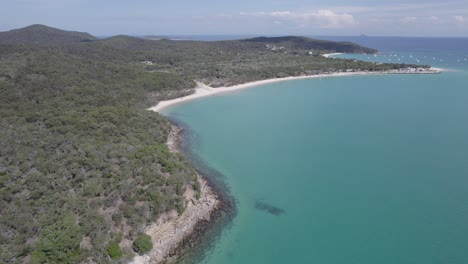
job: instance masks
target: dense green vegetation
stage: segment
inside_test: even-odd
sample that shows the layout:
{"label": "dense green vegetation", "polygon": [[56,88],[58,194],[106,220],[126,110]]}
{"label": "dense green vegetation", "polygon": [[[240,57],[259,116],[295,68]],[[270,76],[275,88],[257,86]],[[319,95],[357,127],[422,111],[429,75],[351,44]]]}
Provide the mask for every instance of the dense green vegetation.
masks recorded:
{"label": "dense green vegetation", "polygon": [[[397,69],[414,65],[392,64],[381,64],[349,60],[324,58],[321,54],[329,52],[346,52],[351,49],[349,43],[344,43],[324,41],[319,41],[302,37],[272,38],[259,38],[244,40],[206,42],[194,41],[146,40],[125,36],[118,36],[89,44],[96,46],[102,45],[108,48],[112,48],[131,53],[135,60],[151,62],[145,69],[155,72],[171,72],[190,77],[214,87],[227,86],[263,79],[316,74],[330,72],[352,70],[375,71]],[[376,51],[353,44],[353,51],[360,51],[365,50],[371,52]],[[324,51],[322,47],[328,48]]]}
{"label": "dense green vegetation", "polygon": [[[10,34],[0,33],[0,49],[0,263],[72,263],[89,262],[104,263],[130,258],[134,252],[148,251],[148,240],[139,235],[149,223],[157,219],[160,214],[173,210],[182,213],[185,206],[183,195],[186,187],[200,190],[194,169],[180,156],[172,154],[165,145],[171,124],[163,117],[145,109],[163,99],[181,96],[191,93],[196,80],[217,86],[235,84],[260,79],[352,69],[379,70],[403,67],[396,64],[377,64],[319,57],[321,50],[312,50],[308,39],[290,37],[284,42],[275,39],[271,43],[267,40],[203,42],[162,40],[156,41],[121,36],[99,41],[81,33],[45,29],[53,32],[44,38],[42,26],[33,26]],[[296,40],[302,43],[298,46],[290,44]]]}
{"label": "dense green vegetation", "polygon": [[[112,57],[112,53],[100,50],[96,54],[85,48],[86,55],[77,55],[79,49],[58,47],[51,48],[3,46],[0,50],[1,61],[0,102],[0,262],[20,262],[29,254],[36,263],[58,263],[79,262],[90,258],[100,263],[107,261],[104,256],[108,243],[120,233],[124,234],[123,242],[130,241],[161,213],[174,209],[180,211],[184,206],[183,192],[185,187],[195,184],[196,177],[193,169],[181,157],[171,154],[164,144],[170,129],[168,121],[160,115],[144,110],[149,106],[156,103],[156,95],[163,96],[166,89],[194,86],[193,82],[171,73],[150,73],[139,64]],[[79,232],[79,236],[68,237],[68,233],[60,230],[72,229],[68,221],[64,228],[55,226],[71,214],[75,217],[74,232]],[[52,230],[57,241],[50,241]],[[104,55],[104,60],[91,58]],[[61,243],[65,248],[54,246]],[[68,246],[61,241],[70,241]]]}

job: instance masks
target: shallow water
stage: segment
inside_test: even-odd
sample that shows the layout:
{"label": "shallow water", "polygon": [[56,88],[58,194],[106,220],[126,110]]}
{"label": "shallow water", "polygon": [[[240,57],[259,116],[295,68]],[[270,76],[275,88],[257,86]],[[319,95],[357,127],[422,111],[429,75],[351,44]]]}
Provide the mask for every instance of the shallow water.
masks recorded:
{"label": "shallow water", "polygon": [[338,77],[292,81],[266,85],[229,94],[223,94],[194,101],[168,109],[167,114],[190,127],[193,153],[214,169],[222,173],[237,203],[237,214],[229,227],[225,229],[201,263],[370,263],[468,263],[468,84],[468,64],[458,61],[465,51],[427,51],[418,53],[413,50],[387,51],[377,56],[387,56],[409,62],[417,55],[421,63],[428,63],[436,56],[445,61],[433,64],[458,70],[437,75],[395,75]]}

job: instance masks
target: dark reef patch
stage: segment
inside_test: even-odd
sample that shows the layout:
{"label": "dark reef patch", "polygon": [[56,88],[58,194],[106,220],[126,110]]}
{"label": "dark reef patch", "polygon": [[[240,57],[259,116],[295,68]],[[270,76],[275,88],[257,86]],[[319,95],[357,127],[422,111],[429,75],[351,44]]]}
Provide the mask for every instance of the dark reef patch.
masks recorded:
{"label": "dark reef patch", "polygon": [[279,216],[286,213],[286,211],[285,210],[274,206],[264,202],[260,201],[256,201],[254,208],[260,211],[265,211],[273,215],[278,216]]}

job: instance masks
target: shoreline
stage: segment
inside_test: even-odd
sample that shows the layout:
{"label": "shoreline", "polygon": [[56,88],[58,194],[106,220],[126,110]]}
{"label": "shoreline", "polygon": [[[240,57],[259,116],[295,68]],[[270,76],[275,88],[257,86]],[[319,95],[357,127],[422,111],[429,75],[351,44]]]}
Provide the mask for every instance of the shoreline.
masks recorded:
{"label": "shoreline", "polygon": [[[230,86],[215,88],[209,86],[202,83],[198,82],[194,93],[187,96],[177,98],[169,100],[161,101],[154,106],[147,109],[153,111],[160,113],[166,108],[178,104],[196,99],[219,94],[224,93],[237,91],[262,85],[293,80],[335,77],[366,75],[400,74],[434,74],[441,73],[444,69],[432,67],[421,71],[417,71],[413,69],[409,70],[391,70],[370,72],[366,71],[336,72],[312,75],[294,76],[261,80]],[[330,56],[336,54],[324,54]]]}
{"label": "shoreline", "polygon": [[[223,203],[213,188],[209,184],[207,179],[197,173],[197,177],[200,184],[200,195],[199,199],[195,199],[195,191],[189,186],[183,195],[186,197],[186,206],[185,210],[180,216],[174,211],[163,214],[159,217],[158,221],[150,225],[145,228],[145,233],[151,237],[153,244],[153,249],[147,254],[135,256],[130,263],[135,264],[166,263],[171,257],[176,256],[184,249],[186,242],[196,238],[197,235],[204,232],[210,225],[212,219],[217,217],[219,211],[222,210]],[[172,153],[181,153],[181,139],[183,128],[172,123],[172,129],[168,136],[166,144]]]}

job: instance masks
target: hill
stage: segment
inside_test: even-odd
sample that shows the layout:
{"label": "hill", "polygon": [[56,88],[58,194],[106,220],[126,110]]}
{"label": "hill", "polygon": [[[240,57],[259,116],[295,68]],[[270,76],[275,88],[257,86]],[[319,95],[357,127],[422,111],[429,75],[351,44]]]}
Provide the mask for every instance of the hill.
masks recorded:
{"label": "hill", "polygon": [[377,50],[361,46],[357,44],[350,42],[339,42],[323,40],[313,39],[305,37],[289,36],[283,37],[261,37],[241,40],[245,42],[261,43],[269,45],[273,48],[279,49],[283,48],[285,49],[308,50],[319,50],[329,52],[352,53],[376,53]]}
{"label": "hill", "polygon": [[97,38],[87,33],[71,31],[67,31],[54,28],[42,25],[35,24],[24,28],[4,32],[0,32],[0,44],[35,44],[50,45],[67,44],[85,42],[93,41],[97,39]]}
{"label": "hill", "polygon": [[116,48],[125,50],[150,45],[150,41],[141,38],[123,35],[117,35],[100,41],[105,45],[110,46]]}

